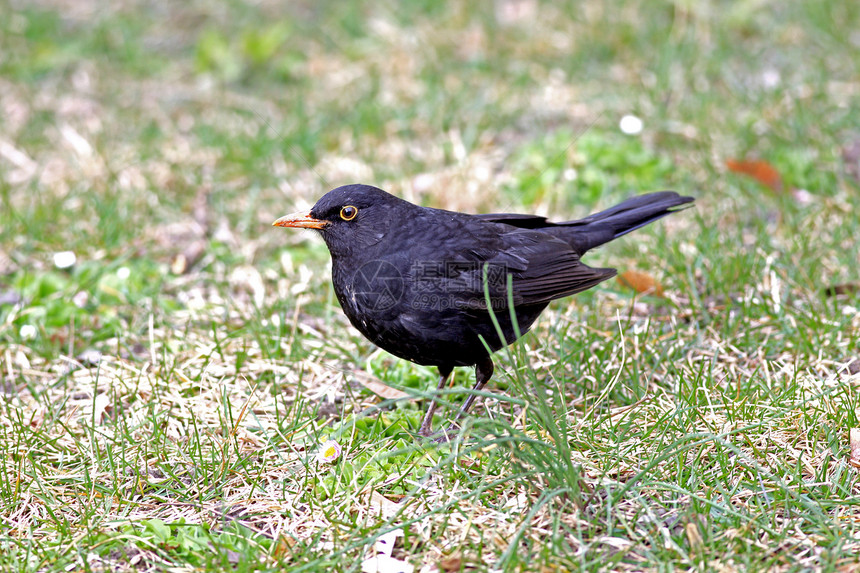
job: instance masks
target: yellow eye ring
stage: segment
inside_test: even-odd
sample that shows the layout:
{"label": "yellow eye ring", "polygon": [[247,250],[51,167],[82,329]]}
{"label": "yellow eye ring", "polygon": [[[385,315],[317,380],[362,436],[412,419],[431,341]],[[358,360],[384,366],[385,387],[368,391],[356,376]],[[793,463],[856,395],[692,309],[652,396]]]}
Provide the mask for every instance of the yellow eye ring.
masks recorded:
{"label": "yellow eye ring", "polygon": [[358,210],[356,207],[349,205],[343,207],[340,212],[340,217],[345,221],[351,221],[357,216]]}

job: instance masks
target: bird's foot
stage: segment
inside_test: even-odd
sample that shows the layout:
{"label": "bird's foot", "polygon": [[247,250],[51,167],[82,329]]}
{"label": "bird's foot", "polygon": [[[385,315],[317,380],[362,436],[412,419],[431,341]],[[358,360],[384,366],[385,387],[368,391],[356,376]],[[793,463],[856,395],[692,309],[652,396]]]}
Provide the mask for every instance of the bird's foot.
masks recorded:
{"label": "bird's foot", "polygon": [[435,443],[442,444],[450,443],[454,435],[447,430],[440,430],[432,441]]}
{"label": "bird's foot", "polygon": [[432,423],[427,423],[426,419],[421,425],[418,431],[419,435],[425,438],[431,438],[434,434],[432,427]]}
{"label": "bird's foot", "polygon": [[432,442],[442,444],[451,442],[458,436],[460,429],[456,424],[453,424],[447,428],[439,430],[435,432],[427,433],[423,433],[419,432],[423,437],[428,439]]}

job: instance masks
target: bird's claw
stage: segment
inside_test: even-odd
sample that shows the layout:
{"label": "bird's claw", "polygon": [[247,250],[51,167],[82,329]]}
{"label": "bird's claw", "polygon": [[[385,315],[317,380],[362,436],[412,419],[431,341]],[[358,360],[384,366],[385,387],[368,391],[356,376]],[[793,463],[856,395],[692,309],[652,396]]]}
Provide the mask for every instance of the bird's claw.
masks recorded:
{"label": "bird's claw", "polygon": [[427,429],[421,428],[418,433],[424,438],[429,440],[432,442],[442,444],[451,442],[458,434],[460,429],[456,424],[453,424],[447,428],[433,432],[432,429]]}

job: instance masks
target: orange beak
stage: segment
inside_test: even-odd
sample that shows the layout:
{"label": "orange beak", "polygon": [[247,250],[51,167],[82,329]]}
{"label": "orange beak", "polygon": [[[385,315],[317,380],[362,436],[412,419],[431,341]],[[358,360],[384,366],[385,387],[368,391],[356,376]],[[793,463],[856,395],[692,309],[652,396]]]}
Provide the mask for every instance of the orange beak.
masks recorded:
{"label": "orange beak", "polygon": [[273,222],[273,226],[315,229],[322,229],[329,225],[328,221],[316,219],[310,216],[310,214],[294,213],[282,217]]}

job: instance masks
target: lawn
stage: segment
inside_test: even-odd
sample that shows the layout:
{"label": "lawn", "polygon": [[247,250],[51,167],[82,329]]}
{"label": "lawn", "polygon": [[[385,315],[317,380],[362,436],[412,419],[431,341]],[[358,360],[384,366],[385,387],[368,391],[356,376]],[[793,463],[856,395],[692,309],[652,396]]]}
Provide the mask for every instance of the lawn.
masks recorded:
{"label": "lawn", "polygon": [[[382,550],[404,571],[561,570],[860,571],[860,247],[860,3],[759,0],[686,2],[496,0],[492,2],[191,2],[0,0],[0,569],[10,571],[362,570],[362,561]],[[437,377],[434,369],[398,360],[364,340],[343,316],[332,289],[329,253],[315,234],[271,227],[276,217],[307,208],[333,186],[370,183],[419,204],[462,211],[538,213],[561,221],[580,217],[639,193],[670,188],[697,198],[694,206],[586,255],[588,265],[617,267],[621,278],[552,304],[529,334],[496,357],[496,375],[455,443],[439,445],[414,438]],[[474,380],[474,371],[459,368],[435,424],[443,425]],[[330,439],[343,450],[335,461],[318,455]]]}

